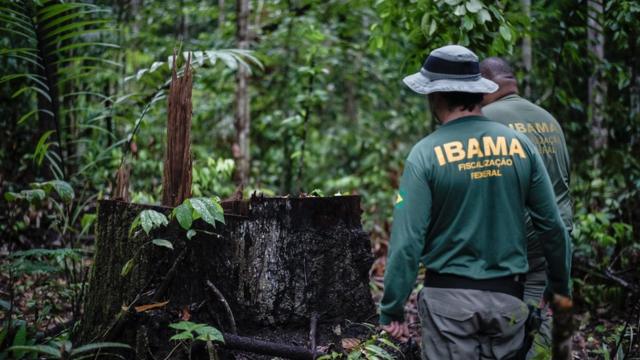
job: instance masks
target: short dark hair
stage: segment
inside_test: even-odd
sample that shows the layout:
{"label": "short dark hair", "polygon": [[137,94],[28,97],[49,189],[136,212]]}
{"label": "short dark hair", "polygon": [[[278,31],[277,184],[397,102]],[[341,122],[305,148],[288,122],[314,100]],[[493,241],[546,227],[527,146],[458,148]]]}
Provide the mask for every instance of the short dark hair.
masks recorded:
{"label": "short dark hair", "polygon": [[513,70],[507,61],[502,58],[498,57],[489,57],[480,62],[479,68],[482,76],[488,79],[492,80],[498,77],[511,78],[515,78]]}
{"label": "short dark hair", "polygon": [[446,103],[449,110],[453,110],[461,106],[463,110],[472,111],[476,106],[480,105],[483,99],[483,93],[453,92],[439,92],[440,95]]}

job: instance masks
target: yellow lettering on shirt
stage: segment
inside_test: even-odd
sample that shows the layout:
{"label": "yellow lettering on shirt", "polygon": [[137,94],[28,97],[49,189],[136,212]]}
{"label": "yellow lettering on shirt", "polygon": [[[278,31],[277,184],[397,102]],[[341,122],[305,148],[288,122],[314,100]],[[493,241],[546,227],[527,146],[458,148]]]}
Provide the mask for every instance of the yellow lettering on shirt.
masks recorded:
{"label": "yellow lettering on shirt", "polygon": [[477,139],[473,138],[469,138],[468,141],[467,158],[470,159],[474,157],[482,157],[484,156],[482,151],[481,150],[480,145]]}
{"label": "yellow lettering on shirt", "polygon": [[446,161],[443,154],[441,146],[435,146],[434,149],[434,151],[438,160],[439,165],[442,166],[446,164]]}
{"label": "yellow lettering on shirt", "polygon": [[541,133],[545,132],[549,132],[549,127],[547,123],[535,123],[535,125],[536,131]]}
{"label": "yellow lettering on shirt", "polygon": [[462,142],[458,141],[454,141],[452,142],[448,142],[443,145],[448,162],[455,162],[461,160],[465,158],[465,153]]}
{"label": "yellow lettering on shirt", "polygon": [[519,132],[526,132],[526,128],[524,124],[522,123],[515,123],[514,126],[515,126],[515,130]]}
{"label": "yellow lettering on shirt", "polygon": [[499,155],[507,155],[507,151],[506,140],[504,136],[498,136],[495,142],[490,136],[485,136],[482,138],[484,147],[484,151],[487,156],[492,155],[498,156]]}
{"label": "yellow lettering on shirt", "polygon": [[509,155],[513,156],[513,155],[517,154],[522,158],[526,158],[526,156],[522,147],[518,139],[515,138],[511,140],[511,142],[509,151]]}
{"label": "yellow lettering on shirt", "polygon": [[[451,141],[434,147],[434,151],[440,167],[448,163],[457,162],[466,159],[470,159],[495,156],[518,156],[521,158],[527,158],[522,145],[517,138],[510,139],[509,145],[507,148],[507,139],[503,136],[499,136],[495,138],[487,136],[482,138],[482,146],[477,138],[470,138],[466,140],[466,144],[460,141]],[[477,167],[472,165],[463,165],[465,166]],[[459,167],[460,171],[463,168]]]}

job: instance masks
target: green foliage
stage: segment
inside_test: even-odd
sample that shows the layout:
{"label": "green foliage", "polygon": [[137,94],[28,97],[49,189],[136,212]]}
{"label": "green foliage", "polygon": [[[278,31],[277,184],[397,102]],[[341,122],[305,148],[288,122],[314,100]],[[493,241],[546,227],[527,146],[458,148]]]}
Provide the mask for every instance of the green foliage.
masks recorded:
{"label": "green foliage", "polygon": [[[216,221],[224,224],[224,211],[217,198],[195,197],[186,200],[181,204],[173,209],[169,218],[162,213],[151,209],[141,211],[133,220],[129,230],[129,236],[135,236],[139,233],[138,228],[141,228],[148,237],[152,231],[164,228],[169,224],[169,220],[175,218],[182,229],[186,231],[186,237],[189,241],[197,234],[196,230],[191,228],[194,221],[200,219],[215,228]],[[156,238],[146,242],[141,245],[136,252],[133,257],[126,262],[121,269],[121,276],[125,277],[131,272],[135,265],[136,260],[146,246],[150,244],[174,250],[173,243],[165,239]]]}
{"label": "green foliage", "polygon": [[149,234],[151,230],[164,226],[168,225],[168,220],[165,215],[154,210],[143,210],[139,215],[140,219],[140,223],[145,233]]}
{"label": "green foliage", "polygon": [[355,360],[364,359],[377,359],[392,360],[397,358],[393,352],[400,352],[400,349],[390,340],[386,334],[374,334],[364,341],[361,342],[344,354],[335,352],[319,357],[318,360],[341,359]]}
{"label": "green foliage", "polygon": [[177,334],[173,335],[170,339],[175,341],[188,340],[211,341],[224,343],[224,338],[221,332],[217,329],[211,326],[204,324],[195,323],[187,321],[183,321],[170,324],[169,327],[179,331]]}
{"label": "green foliage", "polygon": [[[12,47],[2,49],[1,53],[8,61],[16,65],[11,72],[4,74],[0,79],[0,84],[6,83],[19,84],[11,96],[15,98],[26,96],[32,104],[18,120],[17,125],[30,123],[53,124],[52,128],[44,130],[34,152],[34,159],[39,166],[47,158],[51,171],[59,178],[64,178],[68,165],[67,161],[75,157],[67,153],[69,149],[78,147],[73,134],[91,123],[77,123],[76,118],[88,108],[69,106],[71,98],[80,103],[86,102],[85,96],[90,93],[89,86],[83,88],[80,84],[85,81],[89,82],[97,70],[106,71],[119,65],[103,56],[107,49],[118,48],[115,44],[105,41],[103,37],[113,29],[109,27],[110,20],[102,17],[109,11],[96,5],[88,3],[60,3],[53,1],[39,1],[29,0],[11,1],[5,0],[0,3],[3,24],[0,31],[12,38]],[[55,154],[48,154],[53,144],[56,150]],[[48,142],[52,135],[56,135],[54,142]]]}
{"label": "green foliage", "polygon": [[[384,51],[403,52],[408,59],[409,71],[416,71],[432,49],[448,44],[458,44],[470,47],[479,55],[504,55],[513,53],[517,37],[520,33],[518,29],[525,26],[528,20],[517,12],[521,10],[511,2],[500,3],[477,0],[456,0],[434,1],[425,0],[411,1],[382,0],[375,3],[375,8],[381,20],[371,25],[372,35],[370,44],[373,48]],[[401,46],[408,43],[409,47]]]}
{"label": "green foliage", "polygon": [[69,341],[57,342],[59,341],[53,341],[45,345],[34,345],[12,346],[9,350],[20,355],[14,358],[19,359],[26,354],[32,354],[43,355],[48,359],[70,360],[75,359],[100,358],[124,358],[113,353],[104,352],[104,350],[123,349],[131,349],[131,347],[125,344],[112,342],[104,342],[92,343],[74,348],[72,343]]}
{"label": "green foliage", "polygon": [[15,277],[25,274],[39,274],[60,273],[65,271],[70,263],[79,261],[81,258],[82,251],[78,249],[63,248],[61,249],[36,249],[14,252],[8,256],[9,261],[0,265],[0,270],[14,273]]}
{"label": "green foliage", "polygon": [[23,200],[29,203],[38,203],[44,200],[48,196],[49,196],[55,191],[60,200],[67,203],[73,200],[75,196],[73,189],[67,182],[59,180],[53,180],[51,181],[36,183],[31,183],[32,189],[20,191],[19,193],[9,192],[4,193],[5,200],[12,202]]}

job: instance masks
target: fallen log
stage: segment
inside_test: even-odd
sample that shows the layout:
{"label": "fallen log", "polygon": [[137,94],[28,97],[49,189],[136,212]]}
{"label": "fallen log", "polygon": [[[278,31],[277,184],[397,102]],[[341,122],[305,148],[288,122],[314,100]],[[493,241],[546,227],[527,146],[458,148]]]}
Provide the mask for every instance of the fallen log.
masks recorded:
{"label": "fallen log", "polygon": [[[249,337],[245,337],[227,333],[223,333],[224,339],[224,343],[218,346],[230,350],[236,350],[248,353],[271,356],[275,356],[295,360],[312,360],[319,356],[325,355],[322,353],[316,354],[307,348],[300,346],[295,346],[276,342],[264,341]],[[193,354],[204,350],[205,342],[198,342],[192,349]]]}

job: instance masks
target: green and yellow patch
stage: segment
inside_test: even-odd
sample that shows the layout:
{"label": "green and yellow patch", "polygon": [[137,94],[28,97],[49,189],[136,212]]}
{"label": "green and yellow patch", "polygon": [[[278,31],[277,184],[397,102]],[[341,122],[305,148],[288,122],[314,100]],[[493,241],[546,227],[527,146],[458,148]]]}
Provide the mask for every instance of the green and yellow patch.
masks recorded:
{"label": "green and yellow patch", "polygon": [[400,208],[405,205],[404,204],[406,196],[406,194],[403,190],[399,190],[396,194],[395,206],[396,208]]}

